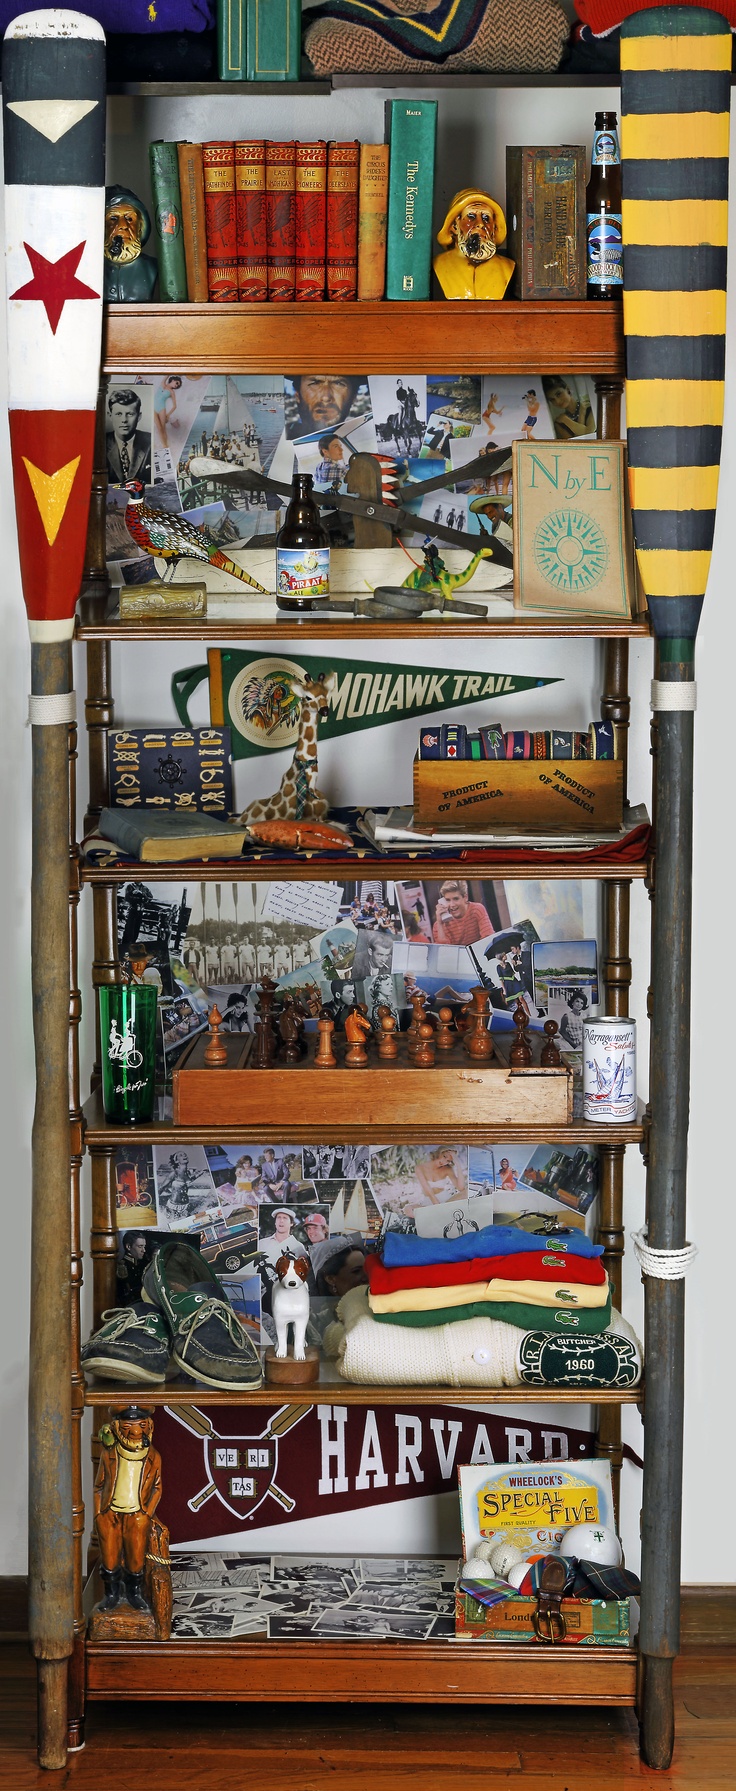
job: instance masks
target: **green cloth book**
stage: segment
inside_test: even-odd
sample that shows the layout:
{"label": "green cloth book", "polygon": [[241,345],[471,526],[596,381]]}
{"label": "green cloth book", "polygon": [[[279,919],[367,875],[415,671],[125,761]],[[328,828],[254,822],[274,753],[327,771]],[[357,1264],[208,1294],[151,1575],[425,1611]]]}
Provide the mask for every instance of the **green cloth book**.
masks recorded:
{"label": "green cloth book", "polygon": [[386,138],[390,147],[388,206],[386,296],[389,300],[428,300],[430,293],[434,172],[438,102],[412,98],[391,100],[386,103]]}
{"label": "green cloth book", "polygon": [[162,302],[180,303],[187,301],[188,295],[179,174],[178,151],[176,142],[152,141],[149,147],[150,170],[159,276],[159,297]]}
{"label": "green cloth book", "polygon": [[223,81],[242,81],[246,79],[247,0],[217,0],[217,46],[219,79]]}
{"label": "green cloth book", "polygon": [[248,81],[297,81],[300,75],[301,55],[301,0],[243,0],[247,6],[246,71]]}
{"label": "green cloth book", "polygon": [[146,808],[123,809],[106,807],[102,810],[98,830],[103,838],[110,841],[128,856],[141,862],[155,863],[237,857],[241,856],[247,830],[240,825],[222,821],[210,815],[188,810],[161,810],[154,812]]}

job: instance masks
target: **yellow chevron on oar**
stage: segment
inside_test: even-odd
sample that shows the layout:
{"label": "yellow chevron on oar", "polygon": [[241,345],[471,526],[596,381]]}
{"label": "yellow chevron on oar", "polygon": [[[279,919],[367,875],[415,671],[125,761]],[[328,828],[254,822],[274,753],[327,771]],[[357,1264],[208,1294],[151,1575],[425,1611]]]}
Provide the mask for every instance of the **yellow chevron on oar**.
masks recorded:
{"label": "yellow chevron on oar", "polygon": [[701,8],[676,5],[641,11],[623,21],[621,33],[622,123],[621,127],[627,423],[633,526],[639,567],[656,635],[677,639],[679,657],[691,655],[682,642],[694,641],[708,575],[715,520],[724,400],[726,247],[727,243],[731,36],[726,20]]}
{"label": "yellow chevron on oar", "polygon": [[77,456],[52,474],[47,474],[23,456],[23,463],[26,468],[49,546],[54,544],[63,520],[81,456]]}

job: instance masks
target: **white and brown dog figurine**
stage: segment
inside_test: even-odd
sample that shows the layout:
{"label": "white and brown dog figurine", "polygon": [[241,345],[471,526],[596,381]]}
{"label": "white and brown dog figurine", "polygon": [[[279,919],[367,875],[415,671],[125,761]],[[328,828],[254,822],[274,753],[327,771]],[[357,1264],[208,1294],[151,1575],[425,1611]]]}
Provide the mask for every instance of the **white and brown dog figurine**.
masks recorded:
{"label": "white and brown dog figurine", "polygon": [[278,1359],[285,1359],[288,1355],[288,1339],[289,1325],[293,1326],[293,1360],[304,1361],[306,1356],[306,1333],[310,1309],[310,1298],[306,1284],[310,1271],[309,1259],[305,1257],[295,1258],[285,1252],[276,1263],[277,1286],[273,1288],[271,1299],[272,1312],[277,1338],[275,1354]]}

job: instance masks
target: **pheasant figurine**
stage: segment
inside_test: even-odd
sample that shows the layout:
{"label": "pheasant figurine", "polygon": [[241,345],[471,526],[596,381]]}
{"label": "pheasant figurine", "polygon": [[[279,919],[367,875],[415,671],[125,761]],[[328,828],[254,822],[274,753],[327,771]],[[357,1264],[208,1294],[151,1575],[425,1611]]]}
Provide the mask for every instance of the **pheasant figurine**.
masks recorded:
{"label": "pheasant figurine", "polygon": [[265,593],[265,588],[238,566],[183,515],[149,507],[144,500],[144,486],[138,481],[129,481],[125,488],[129,494],[125,514],[125,521],[128,532],[135,543],[155,558],[169,563],[172,579],[180,559],[188,559],[203,562],[223,571],[257,591]]}

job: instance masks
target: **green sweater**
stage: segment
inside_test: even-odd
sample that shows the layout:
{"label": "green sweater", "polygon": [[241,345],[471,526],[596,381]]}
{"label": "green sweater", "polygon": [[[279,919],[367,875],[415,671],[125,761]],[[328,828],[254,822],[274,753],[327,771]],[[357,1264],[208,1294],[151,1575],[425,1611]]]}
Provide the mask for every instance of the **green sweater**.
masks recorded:
{"label": "green sweater", "polygon": [[460,1308],[456,1306],[425,1311],[372,1313],[376,1322],[414,1326],[439,1326],[478,1317],[486,1317],[502,1321],[525,1331],[543,1331],[549,1333],[596,1335],[606,1330],[611,1324],[611,1295],[605,1306],[598,1308],[557,1309],[508,1302],[478,1301]]}

